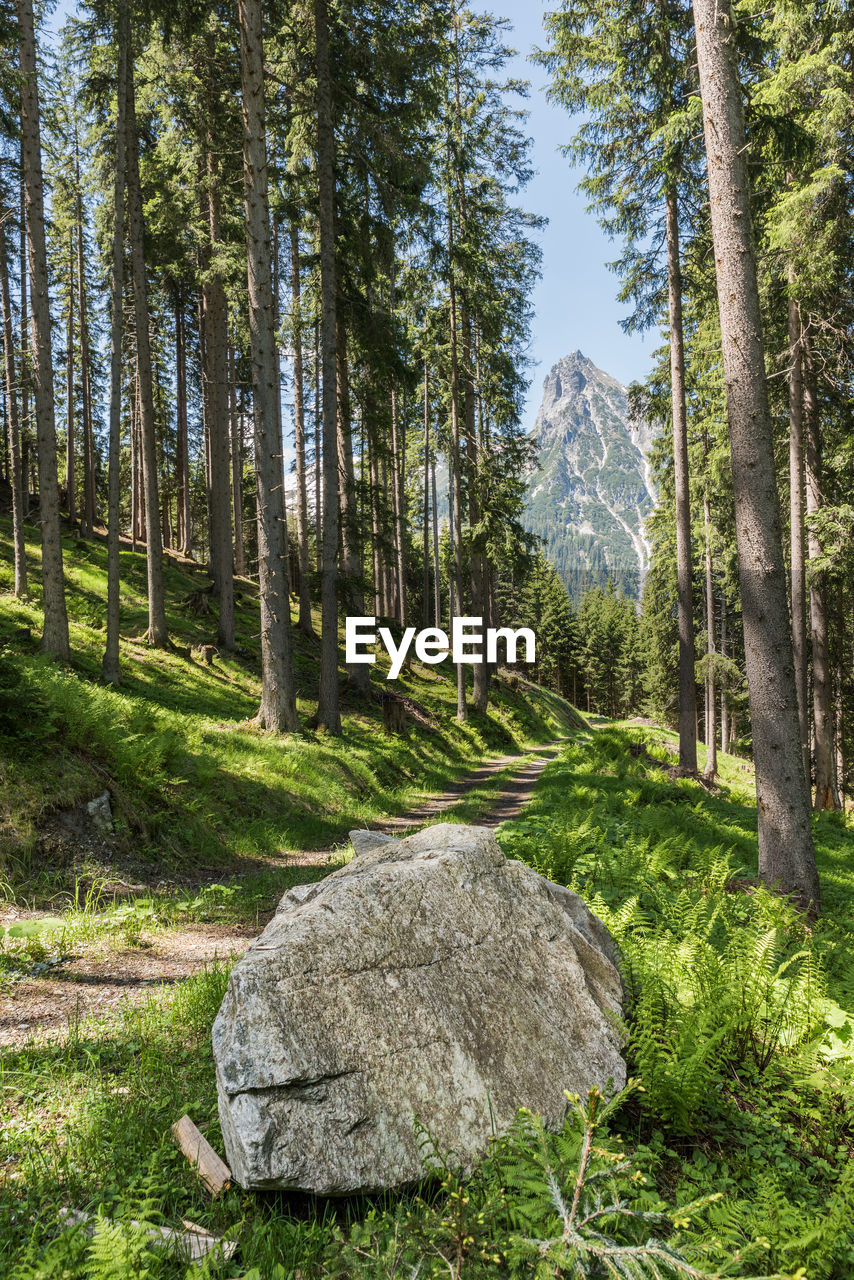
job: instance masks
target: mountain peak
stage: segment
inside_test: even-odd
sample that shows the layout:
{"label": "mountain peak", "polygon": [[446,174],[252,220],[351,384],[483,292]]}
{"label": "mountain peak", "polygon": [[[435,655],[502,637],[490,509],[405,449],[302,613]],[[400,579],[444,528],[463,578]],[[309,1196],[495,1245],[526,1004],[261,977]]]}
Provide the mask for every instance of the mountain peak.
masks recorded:
{"label": "mountain peak", "polygon": [[651,435],[646,424],[631,422],[626,388],[615,378],[600,369],[577,348],[554,364],[543,384],[543,397],[533,432],[540,453],[538,473],[532,477],[528,497],[528,527],[546,540],[547,552],[571,589],[583,581],[605,582],[611,576],[633,595],[638,592],[650,560],[644,524],[656,498],[644,449]]}

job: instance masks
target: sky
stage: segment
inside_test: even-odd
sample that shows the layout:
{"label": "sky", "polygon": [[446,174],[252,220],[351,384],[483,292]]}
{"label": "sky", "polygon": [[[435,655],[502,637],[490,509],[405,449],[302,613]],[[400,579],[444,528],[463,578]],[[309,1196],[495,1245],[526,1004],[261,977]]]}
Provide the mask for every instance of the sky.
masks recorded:
{"label": "sky", "polygon": [[[538,236],[542,251],[542,277],[534,291],[531,354],[534,362],[524,425],[533,426],[545,376],[561,357],[578,348],[598,366],[625,384],[646,376],[659,335],[654,331],[642,336],[624,334],[619,323],[626,309],[615,299],[620,281],[605,265],[618,256],[618,247],[600,231],[595,218],[585,211],[586,198],[575,190],[584,173],[573,168],[558,149],[572,138],[573,121],[563,108],[546,100],[547,71],[526,59],[534,47],[546,45],[543,17],[546,6],[537,0],[473,0],[472,8],[508,18],[513,25],[507,42],[519,52],[507,68],[508,74],[530,81],[528,130],[533,140],[532,159],[536,173],[520,200],[525,208],[548,219],[548,225]],[[556,8],[559,0],[547,6]]]}
{"label": "sky", "polygon": [[[536,235],[542,250],[542,276],[534,290],[530,382],[523,422],[526,429],[533,426],[546,374],[561,357],[578,348],[598,366],[625,384],[646,376],[658,338],[655,331],[642,336],[624,334],[619,323],[626,310],[616,299],[619,280],[605,265],[617,256],[618,249],[600,230],[594,217],[586,212],[585,198],[575,190],[583,173],[572,168],[558,149],[572,137],[573,120],[562,108],[546,101],[547,72],[527,59],[533,48],[547,43],[542,19],[546,7],[541,0],[470,0],[474,9],[507,18],[513,26],[506,40],[518,52],[506,68],[508,76],[531,81],[530,97],[519,103],[529,110],[528,130],[533,140],[532,159],[535,175],[520,199],[526,209],[548,219],[546,227]],[[46,26],[56,33],[68,14],[76,10],[75,0],[60,0]]]}

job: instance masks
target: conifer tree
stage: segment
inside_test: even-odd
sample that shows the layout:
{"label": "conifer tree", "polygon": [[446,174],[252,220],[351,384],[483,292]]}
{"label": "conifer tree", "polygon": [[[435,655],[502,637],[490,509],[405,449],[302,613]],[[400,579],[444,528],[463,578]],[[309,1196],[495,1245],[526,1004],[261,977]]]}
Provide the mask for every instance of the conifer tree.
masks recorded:
{"label": "conifer tree", "polygon": [[48,270],[46,244],[38,77],[32,3],[28,0],[17,0],[21,86],[21,151],[26,210],[27,240],[33,327],[33,372],[38,450],[39,494],[42,549],[42,578],[44,609],[44,628],[41,645],[46,653],[64,660],[70,659],[69,635],[63,571],[54,409],[53,366]]}
{"label": "conifer tree", "polygon": [[741,594],[757,790],[760,875],[767,881],[797,895],[805,906],[819,907],[819,889],[801,752],[791,632],[789,628],[772,429],[766,385],[764,345],[751,214],[743,111],[732,10],[729,0],[694,0],[698,63],[702,101],[731,452]]}

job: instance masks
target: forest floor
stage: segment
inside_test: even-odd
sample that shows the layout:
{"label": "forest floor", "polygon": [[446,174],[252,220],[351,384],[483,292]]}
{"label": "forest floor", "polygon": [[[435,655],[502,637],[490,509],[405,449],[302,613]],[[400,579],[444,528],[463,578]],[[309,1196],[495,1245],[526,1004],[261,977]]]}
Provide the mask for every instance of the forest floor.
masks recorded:
{"label": "forest floor", "polygon": [[[810,922],[756,881],[756,816],[750,762],[722,754],[717,791],[667,773],[675,738],[660,727],[601,723],[568,735],[540,768],[541,752],[496,771],[497,789],[468,818],[496,820],[499,805],[519,808],[496,829],[502,849],[579,892],[608,926],[618,943],[631,1003],[626,1050],[631,1075],[642,1079],[596,1132],[597,1161],[611,1161],[614,1193],[639,1214],[665,1213],[654,1228],[637,1223],[617,1239],[636,1248],[653,1230],[690,1261],[692,1276],[776,1276],[847,1280],[854,1272],[854,1001],[854,836],[841,815],[818,815],[815,826],[824,912]],[[239,1254],[210,1276],[318,1280],[338,1275],[364,1280],[403,1274],[448,1275],[441,1263],[465,1239],[459,1280],[510,1277],[519,1221],[545,1214],[529,1231],[549,1234],[556,1229],[548,1174],[572,1195],[579,1138],[572,1126],[547,1149],[548,1169],[537,1174],[538,1149],[521,1130],[497,1164],[485,1163],[466,1184],[463,1200],[449,1182],[417,1193],[331,1204],[290,1195],[246,1196],[235,1188],[212,1202],[171,1142],[168,1126],[187,1112],[221,1152],[210,1034],[234,957],[261,926],[272,896],[290,884],[322,878],[337,862],[261,869],[244,880],[112,905],[108,930],[96,911],[79,909],[62,940],[63,951],[91,947],[92,986],[123,970],[95,1013],[75,1015],[74,963],[66,968],[68,1034],[17,1037],[3,1052],[2,1090],[5,1119],[0,1135],[0,1269],[11,1275],[87,1277],[83,1240],[55,1235],[62,1207],[140,1217],[145,1201],[167,1225],[188,1219],[239,1241]],[[167,1256],[151,1266],[159,1280],[182,1280],[185,1267]],[[449,1186],[464,1217],[444,1210]],[[163,969],[146,987],[146,965]],[[453,804],[432,818],[455,816]]]}
{"label": "forest floor", "polygon": [[[154,988],[168,988],[215,962],[234,963],[273,915],[277,901],[294,880],[295,869],[311,867],[320,875],[343,864],[347,856],[346,845],[323,850],[295,851],[283,856],[278,867],[273,858],[251,901],[252,920],[227,923],[193,923],[181,917],[192,914],[192,902],[160,902],[150,896],[128,894],[114,910],[65,912],[61,946],[49,947],[49,935],[22,945],[15,956],[8,953],[4,979],[0,975],[0,1049],[40,1039],[72,1036],[83,1018],[120,1016],[124,1002],[137,1003],[148,998]],[[438,820],[460,820],[460,807],[465,806],[464,820],[495,827],[520,813],[532,794],[537,779],[558,750],[558,744],[495,759],[478,767],[445,791],[431,796],[405,814],[371,824],[371,829],[402,836]],[[0,929],[50,917],[48,910],[32,910],[9,903],[0,905]],[[246,883],[214,887],[237,900],[247,889]],[[238,915],[235,901],[230,914]]]}

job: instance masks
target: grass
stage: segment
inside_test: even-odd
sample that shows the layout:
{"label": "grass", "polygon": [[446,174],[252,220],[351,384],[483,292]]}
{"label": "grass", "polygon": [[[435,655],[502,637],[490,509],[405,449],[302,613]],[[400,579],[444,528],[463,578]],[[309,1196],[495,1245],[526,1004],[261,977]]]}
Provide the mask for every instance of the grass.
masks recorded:
{"label": "grass", "polygon": [[[407,738],[383,733],[380,706],[345,699],[341,738],[306,731],[284,738],[259,732],[253,721],[261,695],[257,589],[250,580],[237,581],[236,654],[218,654],[210,667],[201,658],[202,647],[215,639],[215,616],[193,612],[192,604],[210,583],[202,569],[188,562],[166,564],[167,621],[176,649],[166,652],[146,646],[145,554],[121,551],[123,683],[116,690],[99,683],[106,610],[105,545],[66,537],[64,546],[73,662],[65,668],[40,655],[39,558],[35,532],[27,530],[32,599],[22,603],[7,594],[0,601],[0,874],[45,900],[81,879],[91,882],[124,875],[145,882],[227,866],[242,875],[284,851],[327,847],[343,838],[348,828],[365,825],[382,815],[402,813],[426,793],[444,789],[480,761],[555,738],[581,723],[580,717],[557,695],[524,682],[499,681],[488,713],[461,725],[455,719],[456,695],[450,668],[413,666],[393,686],[422,705],[430,718]],[[70,852],[54,817],[107,790],[110,794],[116,829],[108,864]],[[297,636],[295,657],[300,715],[304,723],[314,709],[318,648],[310,641]],[[11,586],[10,525],[0,519],[0,593]],[[476,798],[463,797],[461,811],[476,813]],[[379,659],[373,681],[380,684],[385,661]]]}
{"label": "grass", "polygon": [[[755,883],[756,840],[750,776],[739,761],[724,756],[722,791],[711,795],[689,780],[672,781],[628,748],[641,738],[655,752],[659,733],[607,727],[574,738],[547,767],[526,810],[498,833],[503,849],[578,890],[608,923],[620,947],[635,1014],[629,1027],[628,1064],[645,1089],[626,1098],[598,1143],[599,1154],[625,1147],[635,1164],[624,1194],[643,1213],[706,1198],[700,1209],[670,1209],[669,1242],[706,1275],[805,1275],[812,1280],[847,1280],[854,1265],[854,1129],[850,1098],[854,1072],[854,966],[849,955],[854,911],[854,840],[841,823],[822,816],[815,825],[826,912],[812,925]],[[0,1267],[9,1275],[41,1255],[62,1206],[102,1206],[116,1216],[148,1197],[169,1224],[188,1219],[240,1240],[240,1255],[213,1275],[392,1277],[391,1239],[401,1268],[422,1259],[422,1275],[450,1274],[430,1252],[452,1234],[446,1196],[471,1207],[474,1234],[462,1254],[461,1278],[510,1275],[519,1237],[513,1226],[537,1192],[530,1178],[516,1186],[506,1170],[500,1185],[489,1161],[464,1188],[330,1205],[295,1196],[244,1195],[236,1188],[212,1203],[168,1139],[169,1124],[186,1110],[221,1150],[209,1032],[227,982],[227,966],[213,967],[109,1022],[77,1024],[64,1044],[32,1044],[4,1055],[2,1081],[6,1116],[0,1159],[5,1179],[0,1196]],[[214,891],[194,909],[217,917],[236,909]],[[173,1280],[183,1273],[179,1264],[164,1258],[155,1274]]]}

